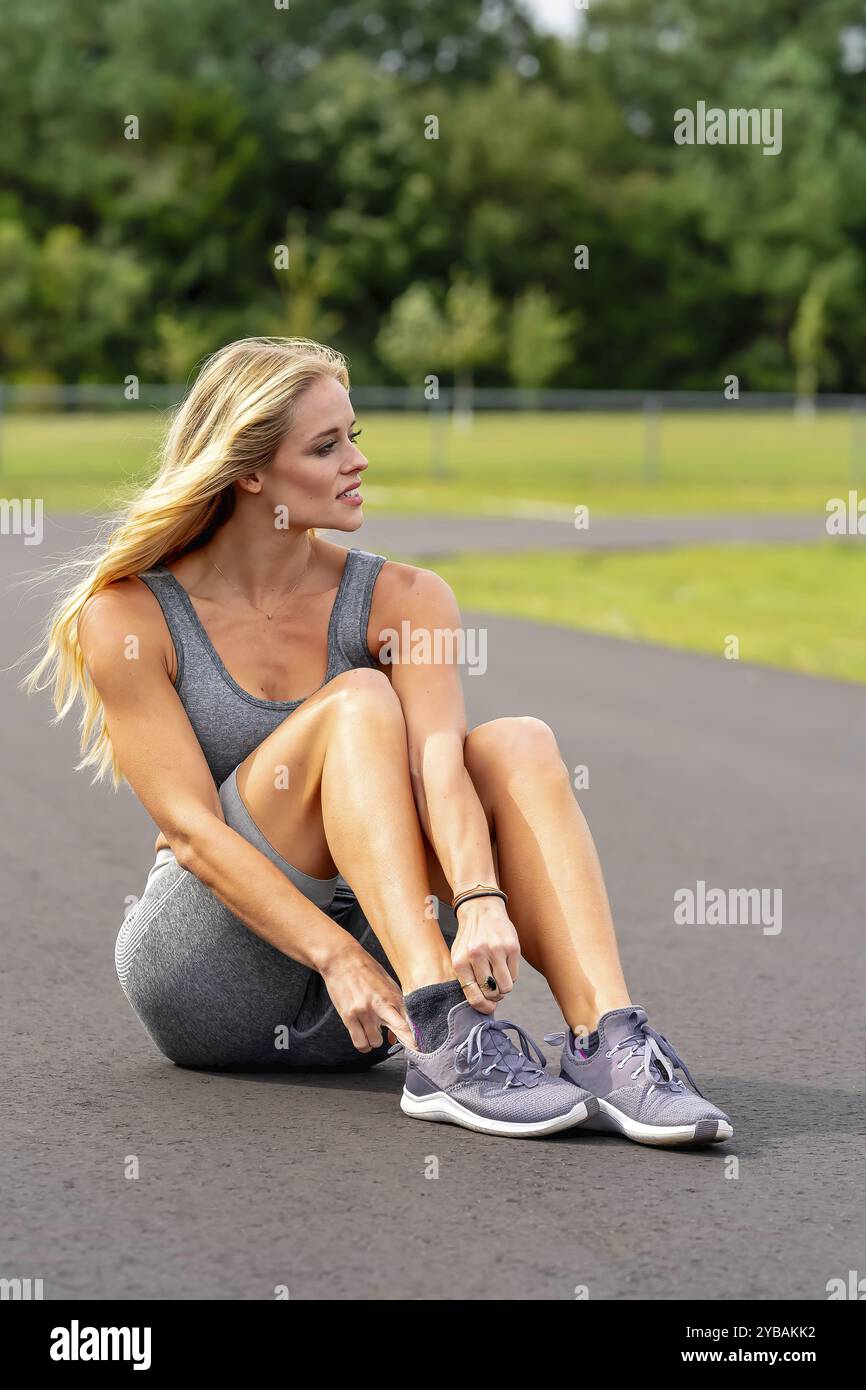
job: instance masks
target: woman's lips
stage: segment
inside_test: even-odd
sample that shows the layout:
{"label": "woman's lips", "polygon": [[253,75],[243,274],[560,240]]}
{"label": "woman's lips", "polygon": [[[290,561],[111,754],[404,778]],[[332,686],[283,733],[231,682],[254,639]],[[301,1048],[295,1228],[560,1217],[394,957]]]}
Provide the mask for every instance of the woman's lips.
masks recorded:
{"label": "woman's lips", "polygon": [[360,491],[360,485],[356,488],[338,495],[337,500],[351,506],[358,506],[362,504],[363,500]]}

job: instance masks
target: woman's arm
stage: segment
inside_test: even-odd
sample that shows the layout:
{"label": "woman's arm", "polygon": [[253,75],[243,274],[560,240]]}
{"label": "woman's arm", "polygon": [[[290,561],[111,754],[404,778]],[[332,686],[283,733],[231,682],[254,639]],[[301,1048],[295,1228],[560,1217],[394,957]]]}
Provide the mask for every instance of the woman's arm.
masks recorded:
{"label": "woman's arm", "polygon": [[[411,633],[429,633],[430,661],[393,660],[389,667],[393,686],[401,701],[407,729],[410,770],[419,819],[454,894],[478,883],[496,884],[491,841],[486,816],[464,763],[463,746],[467,731],[465,708],[459,669],[453,661],[436,660],[436,653],[460,650],[455,640],[463,625],[452,588],[435,572],[392,563],[392,572],[373,608],[374,634],[380,643],[382,631],[390,628],[402,636],[401,621],[408,620]],[[459,979],[486,978],[488,961],[502,993],[509,992],[518,972],[519,942],[501,899],[480,897],[459,908],[460,933],[452,955]],[[412,643],[406,652],[401,645],[396,655],[410,657],[417,651]],[[472,964],[468,974],[460,972],[464,963]]]}
{"label": "woman's arm", "polygon": [[354,990],[352,974],[378,979],[389,1002],[383,1024],[412,1046],[414,1039],[396,1005],[401,999],[391,979],[349,934],[308,899],[266,856],[225,823],[217,790],[203,754],[168,673],[172,650],[161,619],[152,612],[149,594],[132,579],[109,587],[89,600],[79,620],[79,640],[88,670],[103,702],[109,733],[125,778],[154,821],[160,826],[180,865],[200,880],[248,927],[284,954],[324,975],[330,991],[334,979],[341,999],[331,996],[358,1047],[361,1034],[346,1016]]}

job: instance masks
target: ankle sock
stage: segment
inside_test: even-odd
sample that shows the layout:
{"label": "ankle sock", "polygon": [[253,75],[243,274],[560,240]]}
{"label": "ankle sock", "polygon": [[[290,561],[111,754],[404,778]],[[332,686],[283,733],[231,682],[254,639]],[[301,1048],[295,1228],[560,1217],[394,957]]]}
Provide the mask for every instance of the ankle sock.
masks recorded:
{"label": "ankle sock", "polygon": [[448,1012],[456,1003],[465,1002],[465,994],[457,979],[422,987],[403,996],[406,1011],[416,1037],[418,1051],[432,1052],[446,1040],[448,1025]]}

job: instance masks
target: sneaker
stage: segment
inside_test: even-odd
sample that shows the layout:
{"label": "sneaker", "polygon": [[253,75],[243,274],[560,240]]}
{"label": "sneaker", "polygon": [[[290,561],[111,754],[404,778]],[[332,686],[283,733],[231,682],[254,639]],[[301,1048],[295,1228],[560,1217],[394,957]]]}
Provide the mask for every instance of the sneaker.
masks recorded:
{"label": "sneaker", "polygon": [[[667,1039],[648,1024],[646,1011],[641,1006],[632,1005],[605,1013],[598,1024],[598,1044],[593,1052],[577,1045],[572,1030],[544,1035],[546,1043],[563,1043],[560,1075],[575,1084],[583,1095],[588,1090],[599,1098],[600,1113],[586,1125],[588,1129],[618,1132],[637,1142],[658,1146],[702,1144],[725,1141],[733,1136],[733,1128],[728,1116],[705,1098],[685,1065]],[[683,1071],[686,1081],[675,1078],[676,1069]]]}
{"label": "sneaker", "polygon": [[[416,1118],[456,1124],[481,1133],[513,1137],[534,1137],[553,1133],[581,1124],[599,1111],[598,1099],[567,1081],[545,1074],[546,1058],[536,1043],[516,1024],[477,1011],[465,1000],[449,1009],[447,1038],[435,1051],[425,1053],[396,1044],[390,1052],[404,1051],[407,1058],[407,1075],[400,1106],[404,1113]],[[511,1028],[517,1035],[521,1047],[516,1047],[506,1033]]]}

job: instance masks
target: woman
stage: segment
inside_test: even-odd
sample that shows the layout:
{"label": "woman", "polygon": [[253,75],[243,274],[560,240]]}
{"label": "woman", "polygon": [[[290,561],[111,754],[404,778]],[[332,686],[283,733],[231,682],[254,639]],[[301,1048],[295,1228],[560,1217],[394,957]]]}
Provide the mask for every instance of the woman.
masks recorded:
{"label": "woman", "polygon": [[[467,732],[459,673],[452,661],[405,659],[379,642],[385,632],[453,633],[460,621],[453,593],[435,573],[324,541],[315,528],[354,532],[363,524],[359,486],[368,462],[358,447],[346,362],[339,353],[307,340],[254,338],[232,343],[209,358],[173,419],[155,481],[141,493],[52,617],[45,653],[26,683],[33,690],[50,678],[59,718],[83,698],[82,766],[127,780],[159,828],[155,860],[140,900],[121,926],[115,953],[120,981],[132,1006],[161,1051],[178,1065],[215,1068],[372,1066],[401,1044],[408,1060],[403,1112],[494,1134],[534,1136],[583,1124],[654,1144],[699,1143],[731,1136],[728,1117],[703,1098],[676,1053],[627,993],[595,849],[550,729],[534,717],[499,718]],[[515,984],[522,955],[544,975],[566,1019],[560,1077],[546,1073],[544,1055],[522,1030],[494,1015]]]}

